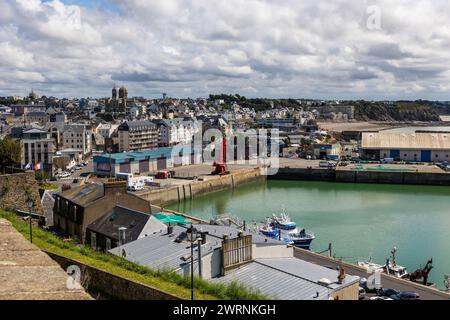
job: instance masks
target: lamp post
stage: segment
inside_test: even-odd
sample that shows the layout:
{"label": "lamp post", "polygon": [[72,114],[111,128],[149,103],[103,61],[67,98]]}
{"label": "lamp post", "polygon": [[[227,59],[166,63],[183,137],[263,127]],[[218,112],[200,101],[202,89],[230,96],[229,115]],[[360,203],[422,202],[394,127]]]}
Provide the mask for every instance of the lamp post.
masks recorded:
{"label": "lamp post", "polygon": [[191,243],[191,300],[194,300],[194,241],[196,240],[197,236],[197,231],[193,226],[191,223],[191,227],[187,230],[187,234]]}
{"label": "lamp post", "polygon": [[33,199],[30,197],[28,197],[27,201],[27,205],[29,209],[29,226],[30,240],[31,244],[33,242],[32,235],[32,210],[34,203]]}

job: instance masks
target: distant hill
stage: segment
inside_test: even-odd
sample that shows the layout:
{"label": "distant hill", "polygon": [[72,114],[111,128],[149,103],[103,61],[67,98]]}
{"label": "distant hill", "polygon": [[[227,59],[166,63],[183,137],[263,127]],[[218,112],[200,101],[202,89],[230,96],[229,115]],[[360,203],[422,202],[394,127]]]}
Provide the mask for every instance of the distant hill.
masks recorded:
{"label": "distant hill", "polygon": [[436,121],[440,121],[438,110],[434,107],[428,105],[415,102],[397,102],[392,105],[386,105],[382,103],[369,103],[363,102],[355,105],[355,119],[359,121],[421,121],[425,122]]}

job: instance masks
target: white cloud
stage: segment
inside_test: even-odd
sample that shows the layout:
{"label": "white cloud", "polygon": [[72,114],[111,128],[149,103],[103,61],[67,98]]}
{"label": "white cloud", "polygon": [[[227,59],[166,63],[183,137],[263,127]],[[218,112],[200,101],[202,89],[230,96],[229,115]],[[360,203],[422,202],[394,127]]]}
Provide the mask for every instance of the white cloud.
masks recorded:
{"label": "white cloud", "polygon": [[[240,92],[254,96],[269,96],[351,98],[411,98],[450,99],[447,88],[450,81],[448,58],[450,54],[450,2],[443,0],[377,0],[320,2],[312,0],[215,0],[164,0],[109,0],[115,10],[106,10],[102,7],[69,5],[59,0],[3,0],[0,4],[0,71],[11,78],[8,86],[0,90],[0,94],[18,94],[30,88],[58,95],[108,95],[113,82],[123,83],[129,87],[130,94],[153,96],[165,91],[174,96],[205,96],[211,92]],[[377,4],[381,9],[381,30],[368,30],[366,26],[366,7]]]}

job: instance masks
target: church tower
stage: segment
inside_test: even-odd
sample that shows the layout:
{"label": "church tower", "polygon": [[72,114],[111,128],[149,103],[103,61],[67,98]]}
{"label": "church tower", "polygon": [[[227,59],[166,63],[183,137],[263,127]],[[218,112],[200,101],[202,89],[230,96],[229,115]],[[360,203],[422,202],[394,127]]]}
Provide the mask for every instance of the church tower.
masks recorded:
{"label": "church tower", "polygon": [[117,90],[115,84],[112,90],[112,99],[117,99]]}

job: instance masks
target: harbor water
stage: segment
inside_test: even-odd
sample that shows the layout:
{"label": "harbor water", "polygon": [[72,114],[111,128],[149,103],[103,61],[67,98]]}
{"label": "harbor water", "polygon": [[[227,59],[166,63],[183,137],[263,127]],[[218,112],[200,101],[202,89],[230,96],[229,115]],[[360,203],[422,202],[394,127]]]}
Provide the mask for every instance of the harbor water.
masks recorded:
{"label": "harbor water", "polygon": [[203,195],[191,200],[166,206],[168,208],[209,220],[213,216],[219,214],[230,214],[238,217],[250,224],[254,221],[262,221],[273,213],[279,213],[284,207],[290,216],[298,225],[314,232],[316,237],[312,244],[312,250],[316,252],[323,251],[332,243],[333,255],[347,261],[355,263],[359,260],[371,257],[375,262],[383,264],[390,255],[390,251],[395,245],[398,249],[397,261],[411,272],[423,266],[429,258],[433,258],[434,269],[430,273],[430,281],[436,283],[437,287],[443,288],[444,274],[450,274],[450,187],[360,184],[348,184],[304,181],[270,181],[258,182],[245,185],[235,189]]}

